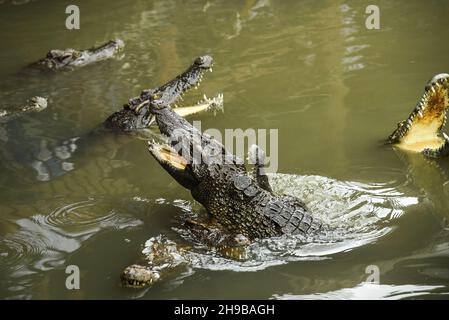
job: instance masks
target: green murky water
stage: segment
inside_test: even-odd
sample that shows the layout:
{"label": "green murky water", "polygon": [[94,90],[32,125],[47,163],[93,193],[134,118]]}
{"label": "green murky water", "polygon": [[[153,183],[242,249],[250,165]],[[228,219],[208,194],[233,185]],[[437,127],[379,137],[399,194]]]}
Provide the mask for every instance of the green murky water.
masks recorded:
{"label": "green murky water", "polygon": [[[4,1],[0,2],[0,90],[3,104],[17,104],[36,94],[49,97],[48,109],[0,127],[0,297],[5,298],[256,298],[392,298],[421,297],[445,298],[449,290],[449,159],[429,164],[419,156],[403,154],[381,143],[397,123],[408,114],[420,96],[427,80],[437,73],[448,71],[449,3],[438,1],[377,1],[381,15],[381,30],[365,29],[365,5],[359,1],[125,1],[77,1],[81,11],[81,30],[65,30],[67,1]],[[195,102],[203,91],[209,95],[224,92],[225,113],[198,115],[202,128],[278,129],[278,173],[270,175],[276,190],[299,196],[323,219],[346,228],[342,233],[316,243],[300,244],[290,241],[261,242],[254,247],[254,260],[244,263],[216,259],[200,253],[190,269],[143,292],[121,288],[118,276],[124,267],[136,261],[147,239],[162,233],[175,240],[179,235],[172,228],[176,216],[190,210],[199,211],[188,192],[174,182],[147,154],[144,141],[131,137],[118,140],[107,136],[82,144],[77,138],[86,135],[121,105],[145,88],[156,86],[183,70],[197,55],[212,54],[216,62],[213,73],[208,74],[199,91],[190,93],[186,102]],[[54,74],[31,74],[23,71],[25,66],[43,57],[50,48],[84,48],[118,37],[126,42],[124,57],[73,71]],[[80,290],[67,290],[65,267],[77,264],[81,274]],[[380,271],[380,285],[367,284],[367,269]]]}

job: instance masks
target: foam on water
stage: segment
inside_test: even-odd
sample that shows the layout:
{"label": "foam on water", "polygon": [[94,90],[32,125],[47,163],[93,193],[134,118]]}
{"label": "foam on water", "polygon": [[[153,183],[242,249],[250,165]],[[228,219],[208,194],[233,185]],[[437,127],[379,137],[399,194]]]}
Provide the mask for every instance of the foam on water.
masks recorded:
{"label": "foam on water", "polygon": [[[296,236],[288,235],[255,241],[247,248],[248,259],[244,261],[238,261],[225,258],[203,248],[199,245],[187,253],[186,257],[193,268],[213,270],[255,271],[282,264],[292,261],[330,259],[332,255],[353,250],[359,247],[372,243],[392,230],[391,220],[401,216],[407,206],[417,204],[419,199],[402,194],[396,187],[397,183],[393,181],[385,183],[367,184],[359,182],[341,181],[320,176],[301,176],[285,174],[271,174],[270,179],[271,183],[277,193],[284,193],[297,197],[305,202],[312,213],[324,221],[330,228],[316,236]],[[188,230],[175,228],[178,233],[186,240],[191,242],[195,240]],[[182,208],[186,211],[191,209],[182,201]]]}

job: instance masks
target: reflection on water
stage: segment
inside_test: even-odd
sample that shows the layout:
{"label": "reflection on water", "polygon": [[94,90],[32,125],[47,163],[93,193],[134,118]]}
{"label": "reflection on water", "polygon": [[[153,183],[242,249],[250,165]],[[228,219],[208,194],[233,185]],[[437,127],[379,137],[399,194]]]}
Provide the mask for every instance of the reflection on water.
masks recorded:
{"label": "reflection on water", "polygon": [[1,274],[7,274],[10,279],[6,281],[6,286],[11,285],[10,291],[26,291],[31,275],[51,270],[65,265],[67,256],[79,249],[81,245],[91,238],[104,232],[129,228],[135,228],[143,223],[133,215],[129,207],[122,208],[114,199],[95,199],[91,198],[59,207],[47,213],[34,215],[29,218],[22,218],[15,221],[17,231],[13,232],[0,240]]}
{"label": "reflection on water", "polygon": [[[0,297],[43,298],[341,298],[357,297],[410,298],[417,291],[422,298],[446,293],[449,285],[448,172],[447,160],[429,164],[417,155],[402,154],[380,144],[400,120],[411,111],[426,80],[436,73],[447,71],[447,32],[449,3],[412,1],[406,3],[378,2],[381,12],[381,31],[365,30],[365,5],[353,0],[332,2],[263,0],[187,2],[174,0],[78,1],[82,16],[81,29],[75,32],[64,29],[65,7],[71,2],[0,0],[0,71],[1,107],[12,108],[35,94],[49,98],[48,109],[0,126]],[[141,293],[131,292],[117,285],[120,271],[135,260],[147,240],[162,233],[175,240],[188,241],[190,235],[174,229],[176,215],[205,213],[148,155],[144,141],[136,138],[92,134],[104,119],[143,89],[159,85],[186,67],[196,55],[212,54],[216,62],[214,73],[208,74],[200,90],[186,95],[186,104],[199,100],[201,93],[225,92],[227,111],[214,117],[209,114],[197,115],[204,128],[279,129],[279,172],[270,176],[277,192],[297,196],[334,229],[316,239],[286,237],[259,241],[250,246],[251,260],[239,263],[196,249],[190,255],[192,268],[171,280]],[[114,38],[125,40],[124,56],[70,72],[40,73],[25,68],[54,48],[88,48]],[[82,275],[80,291],[68,293],[64,285],[67,264],[79,264]],[[366,265],[377,265],[381,273],[381,287],[364,285]]]}
{"label": "reflection on water", "polygon": [[305,300],[327,299],[338,300],[346,300],[351,299],[364,300],[381,299],[394,300],[418,297],[422,298],[426,295],[431,294],[434,289],[440,288],[443,286],[435,286],[403,285],[380,285],[367,283],[363,283],[353,288],[346,288],[332,292],[312,294],[313,295],[290,295],[274,296],[275,299],[288,300],[296,299]]}

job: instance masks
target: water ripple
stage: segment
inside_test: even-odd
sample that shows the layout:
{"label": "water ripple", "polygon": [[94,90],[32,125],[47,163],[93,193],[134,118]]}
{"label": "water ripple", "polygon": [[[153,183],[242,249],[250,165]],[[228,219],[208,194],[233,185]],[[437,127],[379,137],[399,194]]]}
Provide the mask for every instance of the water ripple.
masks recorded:
{"label": "water ripple", "polygon": [[[98,199],[91,198],[68,204],[64,204],[47,214],[36,214],[28,218],[21,218],[16,221],[17,231],[0,239],[0,272],[9,275],[8,283],[12,292],[19,283],[26,283],[26,276],[44,271],[48,271],[64,265],[69,253],[75,252],[90,238],[108,230],[130,228],[140,226],[143,222],[129,214],[123,213],[129,209],[126,201],[118,204],[110,199]],[[123,204],[126,208],[122,209]]]}

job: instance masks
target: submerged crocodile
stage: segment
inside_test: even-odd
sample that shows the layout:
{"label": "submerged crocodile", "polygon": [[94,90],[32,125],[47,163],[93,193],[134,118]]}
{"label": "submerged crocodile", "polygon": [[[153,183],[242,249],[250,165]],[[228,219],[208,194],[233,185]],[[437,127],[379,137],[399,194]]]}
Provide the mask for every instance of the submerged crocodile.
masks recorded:
{"label": "submerged crocodile", "polygon": [[81,50],[69,48],[63,50],[57,49],[50,50],[45,57],[34,64],[34,66],[45,69],[51,70],[70,69],[78,67],[82,67],[98,61],[109,59],[113,57],[124,48],[124,42],[120,39],[114,39],[116,40],[111,40],[97,47]]}
{"label": "submerged crocodile", "polygon": [[13,109],[9,108],[0,109],[0,124],[5,123],[23,115],[29,113],[35,112],[39,112],[47,108],[47,103],[48,105],[47,99],[42,97],[34,96],[26,101],[23,105]]}
{"label": "submerged crocodile", "polygon": [[0,108],[0,142],[7,142],[9,138],[7,132],[7,123],[26,114],[32,113],[39,112],[47,108],[48,103],[46,98],[35,96],[26,101],[24,104],[18,107],[14,107]]}
{"label": "submerged crocodile", "polygon": [[398,123],[396,130],[389,136],[388,143],[393,144],[401,149],[414,152],[419,152],[431,158],[436,158],[449,155],[449,137],[441,130],[444,128],[447,118],[446,112],[449,107],[449,74],[442,73],[433,77],[426,85],[423,95],[407,119]]}

